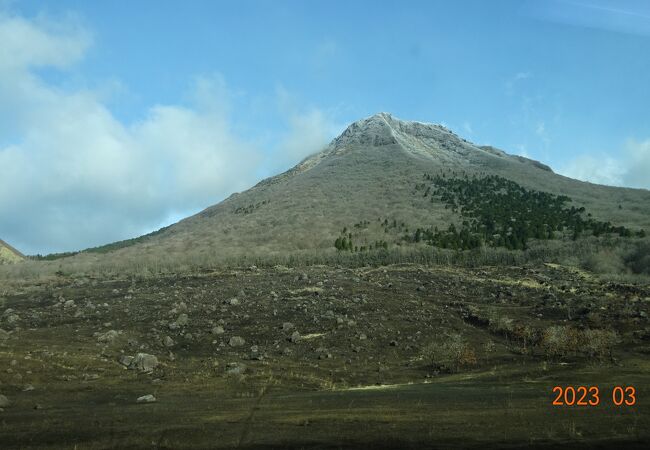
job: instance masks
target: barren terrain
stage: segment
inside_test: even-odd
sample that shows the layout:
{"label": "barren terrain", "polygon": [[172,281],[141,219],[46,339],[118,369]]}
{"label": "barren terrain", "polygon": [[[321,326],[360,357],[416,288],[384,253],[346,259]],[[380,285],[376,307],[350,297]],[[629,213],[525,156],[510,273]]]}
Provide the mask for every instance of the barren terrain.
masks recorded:
{"label": "barren terrain", "polygon": [[[649,421],[650,284],[603,281],[585,272],[553,264],[523,266],[466,268],[406,264],[381,267],[340,268],[320,266],[226,269],[160,277],[97,278],[60,276],[44,280],[10,284],[3,292],[0,325],[0,392],[6,401],[0,414],[2,448],[217,448],[470,447],[531,445],[545,448],[567,443],[583,447],[622,445],[642,447],[650,442]],[[549,350],[544,333],[555,325],[581,333],[588,329],[614,330],[618,340],[603,355],[590,354],[578,345],[559,354]],[[554,386],[599,386],[602,401],[596,406],[552,406]],[[467,352],[465,359],[453,361],[427,353],[432,344],[444,342],[459,335]],[[637,403],[632,406],[615,406],[610,393],[616,385],[636,387]]]}

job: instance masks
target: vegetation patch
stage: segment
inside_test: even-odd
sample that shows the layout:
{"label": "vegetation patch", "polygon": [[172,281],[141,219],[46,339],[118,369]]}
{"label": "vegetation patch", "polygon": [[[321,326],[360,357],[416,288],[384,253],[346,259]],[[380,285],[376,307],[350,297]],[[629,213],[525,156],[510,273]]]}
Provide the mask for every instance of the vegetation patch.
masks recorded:
{"label": "vegetation patch", "polygon": [[452,223],[445,231],[436,228],[416,228],[412,240],[418,242],[422,241],[437,247],[457,249],[471,249],[486,245],[517,250],[527,248],[530,239],[546,240],[568,236],[574,240],[586,233],[596,236],[615,233],[622,237],[645,237],[645,230],[634,231],[622,226],[615,226],[608,222],[596,221],[589,212],[585,218],[585,207],[568,206],[572,198],[524,188],[511,180],[495,175],[485,176],[467,175],[456,177],[443,174],[433,176],[429,174],[424,175],[425,182],[416,185],[416,191],[423,191],[423,197],[431,197],[431,202],[442,201],[447,209],[459,214],[463,218],[462,225],[458,227]]}

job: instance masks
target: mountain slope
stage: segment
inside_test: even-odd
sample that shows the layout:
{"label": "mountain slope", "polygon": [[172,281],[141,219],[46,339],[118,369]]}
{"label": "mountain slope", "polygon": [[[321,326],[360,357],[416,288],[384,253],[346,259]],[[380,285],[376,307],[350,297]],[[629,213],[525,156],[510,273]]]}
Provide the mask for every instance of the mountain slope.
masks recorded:
{"label": "mountain slope", "polygon": [[2,240],[0,238],[0,264],[9,264],[19,262],[23,260],[24,256],[17,250]]}
{"label": "mountain slope", "polygon": [[509,179],[526,188],[572,197],[572,205],[585,208],[596,219],[636,229],[650,229],[650,191],[602,186],[571,179],[554,173],[548,166],[526,158],[511,155],[489,146],[477,146],[439,125],[399,120],[386,113],[380,113],[352,124],[323,151],[308,158],[286,172],[264,180],[245,192],[232,195],[224,201],[117,252],[122,255],[131,256],[144,253],[172,255],[176,253],[194,251],[222,256],[255,255],[311,249],[333,250],[333,244],[343,228],[364,230],[364,242],[397,238],[381,224],[387,222],[397,224],[400,232],[418,227],[444,227],[463,220],[459,214],[447,208],[443,202],[424,198],[414,189],[426,173],[446,173],[450,176],[471,175],[495,175]]}

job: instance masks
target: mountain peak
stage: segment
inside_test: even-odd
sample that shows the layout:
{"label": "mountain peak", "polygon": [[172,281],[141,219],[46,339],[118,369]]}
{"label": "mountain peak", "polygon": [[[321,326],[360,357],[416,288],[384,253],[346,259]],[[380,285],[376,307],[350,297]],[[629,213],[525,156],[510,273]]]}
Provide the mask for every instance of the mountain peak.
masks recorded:
{"label": "mountain peak", "polygon": [[[445,161],[457,160],[465,157],[468,153],[478,150],[476,146],[460,137],[442,125],[415,121],[409,121],[400,119],[387,112],[380,112],[353,123],[339,136],[332,141],[327,149],[317,156],[316,160],[330,155],[340,155],[348,153],[356,149],[367,151],[380,148],[386,148],[392,155],[395,151],[423,158]],[[309,166],[313,164],[315,160],[311,160]]]}
{"label": "mountain peak", "polygon": [[338,137],[331,143],[337,148],[351,144],[358,144],[378,146],[382,145],[402,143],[410,141],[414,138],[420,138],[438,140],[446,140],[450,137],[458,138],[452,131],[442,125],[415,121],[408,121],[397,118],[387,112],[380,112],[366,118],[354,122]]}
{"label": "mountain peak", "polygon": [[376,146],[392,144],[397,144],[393,131],[392,123],[394,120],[390,114],[382,112],[360,120],[356,121],[349,125],[343,133],[332,142],[333,148],[338,149],[352,145],[365,145]]}

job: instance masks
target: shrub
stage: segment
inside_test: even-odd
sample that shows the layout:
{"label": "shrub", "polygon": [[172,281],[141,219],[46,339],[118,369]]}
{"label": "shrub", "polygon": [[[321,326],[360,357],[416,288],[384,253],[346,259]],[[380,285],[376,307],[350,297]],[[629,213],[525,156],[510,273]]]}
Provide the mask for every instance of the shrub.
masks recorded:
{"label": "shrub", "polygon": [[445,340],[441,342],[435,342],[428,345],[423,349],[422,357],[429,366],[445,369],[451,371],[457,371],[462,367],[468,367],[477,364],[476,354],[474,350],[459,333],[454,333],[447,336]]}
{"label": "shrub", "polygon": [[517,324],[519,325],[514,326],[514,330],[512,332],[514,338],[520,342],[521,348],[524,353],[528,351],[528,346],[535,343],[537,336],[537,330],[536,330],[528,325]]}
{"label": "shrub", "polygon": [[506,316],[501,316],[495,311],[491,311],[489,317],[489,330],[495,333],[504,335],[508,340],[513,332],[515,327],[514,320]]}
{"label": "shrub", "polygon": [[637,274],[645,274],[650,275],[650,242],[645,241],[637,244],[636,248],[627,255],[625,256],[624,261],[625,265],[633,272]]}
{"label": "shrub", "polygon": [[609,250],[603,250],[586,256],[581,262],[582,268],[591,272],[601,274],[618,274],[626,272],[626,268],[619,253],[613,250],[607,249]]}
{"label": "shrub", "polygon": [[577,351],[579,342],[578,333],[575,329],[567,326],[551,326],[544,331],[542,337],[541,346],[546,356],[553,359],[557,358],[560,359],[567,357],[568,355]]}
{"label": "shrub", "polygon": [[597,359],[602,362],[608,356],[611,360],[613,347],[619,342],[619,335],[614,331],[594,329],[588,329],[590,330],[585,330],[582,336],[584,350],[590,358]]}

